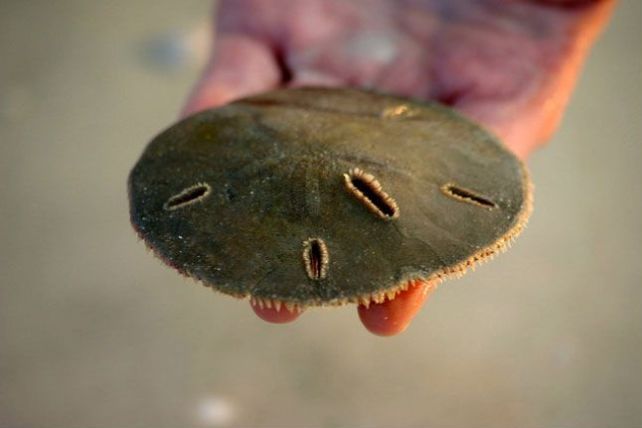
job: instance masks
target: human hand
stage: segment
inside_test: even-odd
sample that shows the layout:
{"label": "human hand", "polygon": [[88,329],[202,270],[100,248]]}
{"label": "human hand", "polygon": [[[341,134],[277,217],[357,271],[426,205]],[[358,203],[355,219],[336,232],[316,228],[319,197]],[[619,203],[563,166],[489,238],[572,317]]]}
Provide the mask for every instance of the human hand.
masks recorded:
{"label": "human hand", "polygon": [[[522,160],[534,149],[546,142],[558,125],[585,56],[593,40],[610,15],[614,0],[315,0],[222,0],[218,11],[213,54],[200,81],[193,91],[183,111],[183,115],[224,104],[234,99],[283,86],[321,85],[326,86],[355,86],[448,104],[493,132]],[[437,284],[418,282],[391,300],[358,308],[360,319],[374,334],[391,335],[404,331]],[[297,318],[300,313],[252,306],[258,316],[270,322],[288,322]]]}

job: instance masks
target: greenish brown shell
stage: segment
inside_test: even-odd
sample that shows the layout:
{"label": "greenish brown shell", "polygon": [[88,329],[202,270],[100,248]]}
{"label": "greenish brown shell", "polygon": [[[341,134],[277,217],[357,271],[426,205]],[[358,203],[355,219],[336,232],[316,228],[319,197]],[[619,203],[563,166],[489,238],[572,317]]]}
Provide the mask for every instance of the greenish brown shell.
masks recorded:
{"label": "greenish brown shell", "polygon": [[384,300],[406,287],[412,279],[437,280],[456,273],[504,248],[519,233],[530,212],[530,184],[523,164],[489,133],[446,107],[352,89],[299,88],[269,92],[190,116],[161,133],[148,146],[129,177],[131,220],[138,233],[161,259],[184,274],[218,290],[237,297],[251,297],[265,304],[286,304],[300,307]]}

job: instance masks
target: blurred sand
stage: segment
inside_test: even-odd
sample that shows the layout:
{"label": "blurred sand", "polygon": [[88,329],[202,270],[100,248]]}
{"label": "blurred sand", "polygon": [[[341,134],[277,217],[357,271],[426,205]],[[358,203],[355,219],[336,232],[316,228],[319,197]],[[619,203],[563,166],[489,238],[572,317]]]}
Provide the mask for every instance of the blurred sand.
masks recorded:
{"label": "blurred sand", "polygon": [[444,283],[406,334],[388,340],[371,336],[359,325],[354,308],[310,311],[292,326],[278,327],[259,322],[245,303],[221,296],[180,277],[148,254],[129,226],[125,183],[127,174],[150,137],[174,120],[199,67],[171,40],[201,24],[209,11],[208,1],[98,1],[2,1],[0,7],[0,427],[176,427],[180,426],[335,427],[637,427],[642,426],[642,230],[641,164],[642,160],[642,11],[638,1],[624,1],[590,58],[563,126],[550,146],[535,155],[530,164],[536,187],[536,206],[529,227],[510,252],[459,281]]}

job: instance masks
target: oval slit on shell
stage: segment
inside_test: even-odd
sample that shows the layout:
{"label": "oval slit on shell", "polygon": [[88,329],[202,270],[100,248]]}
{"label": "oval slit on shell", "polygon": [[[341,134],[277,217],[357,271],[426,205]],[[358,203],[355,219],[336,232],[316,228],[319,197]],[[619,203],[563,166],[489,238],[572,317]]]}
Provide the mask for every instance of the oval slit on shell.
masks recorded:
{"label": "oval slit on shell", "polygon": [[346,188],[361,202],[371,211],[378,215],[381,219],[389,220],[399,218],[399,208],[395,200],[385,192],[377,179],[371,174],[365,172],[358,168],[350,169],[349,174],[344,174]]}
{"label": "oval slit on shell", "polygon": [[206,183],[198,183],[183,190],[179,193],[169,198],[164,205],[164,209],[169,211],[185,207],[202,200],[211,193],[211,187]]}
{"label": "oval slit on shell", "polygon": [[442,190],[446,195],[458,200],[491,209],[496,208],[497,205],[491,200],[476,193],[472,191],[455,185],[451,183],[449,183],[443,186],[442,185]]}
{"label": "oval slit on shell", "polygon": [[325,242],[319,238],[313,238],[306,240],[303,244],[304,248],[303,253],[303,259],[307,275],[310,279],[317,280],[324,279],[327,274],[329,259],[329,253]]}

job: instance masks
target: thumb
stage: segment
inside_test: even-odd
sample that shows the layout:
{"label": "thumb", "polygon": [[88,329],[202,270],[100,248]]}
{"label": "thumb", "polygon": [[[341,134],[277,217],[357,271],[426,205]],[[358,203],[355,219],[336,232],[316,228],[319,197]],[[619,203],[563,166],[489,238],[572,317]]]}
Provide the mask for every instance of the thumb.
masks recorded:
{"label": "thumb", "polygon": [[584,61],[593,42],[607,21],[615,4],[613,0],[590,2],[583,0],[538,0],[557,14],[559,28],[563,25],[566,29],[561,39],[556,42],[559,46],[545,57],[538,78],[533,79],[534,85],[530,90],[524,90],[512,97],[485,96],[472,93],[453,103],[453,107],[484,125],[500,137],[518,157],[525,159],[529,153],[549,140],[559,125]]}
{"label": "thumb", "polygon": [[181,118],[198,111],[224,104],[232,100],[255,93],[264,91],[279,85],[281,80],[281,73],[275,57],[270,47],[258,39],[246,35],[228,34],[222,34],[216,39],[213,55],[206,67],[199,81],[194,88],[186,104],[181,113]]}

